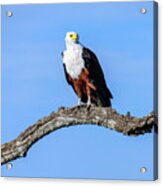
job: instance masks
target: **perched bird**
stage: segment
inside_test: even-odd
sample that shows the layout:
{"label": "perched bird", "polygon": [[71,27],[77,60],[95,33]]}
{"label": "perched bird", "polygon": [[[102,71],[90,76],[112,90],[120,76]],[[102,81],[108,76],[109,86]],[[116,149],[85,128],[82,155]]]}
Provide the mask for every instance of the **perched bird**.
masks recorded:
{"label": "perched bird", "polygon": [[95,104],[97,106],[106,107],[110,107],[111,105],[111,100],[113,97],[110,91],[107,87],[104,77],[104,75],[98,60],[95,54],[90,50],[82,45],[79,41],[79,35],[75,32],[67,32],[65,39],[66,49],[66,50],[62,52],[62,57],[64,70],[67,81],[69,85],[71,85],[78,97],[78,106],[80,106],[82,102],[87,104],[87,106],[91,106],[91,104]]}

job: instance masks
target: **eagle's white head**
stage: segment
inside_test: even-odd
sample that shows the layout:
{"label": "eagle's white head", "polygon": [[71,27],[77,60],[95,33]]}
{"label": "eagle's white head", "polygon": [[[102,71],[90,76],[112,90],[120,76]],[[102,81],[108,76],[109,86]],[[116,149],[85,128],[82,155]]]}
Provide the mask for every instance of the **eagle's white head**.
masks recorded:
{"label": "eagle's white head", "polygon": [[69,44],[70,45],[78,42],[79,38],[79,35],[75,32],[67,32],[66,35],[65,40],[66,44]]}

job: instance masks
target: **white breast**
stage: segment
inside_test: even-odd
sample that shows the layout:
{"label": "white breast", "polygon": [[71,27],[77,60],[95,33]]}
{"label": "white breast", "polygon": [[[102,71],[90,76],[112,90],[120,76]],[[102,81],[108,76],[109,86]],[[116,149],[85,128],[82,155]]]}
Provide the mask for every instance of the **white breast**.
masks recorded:
{"label": "white breast", "polygon": [[83,49],[81,45],[77,44],[76,44],[72,47],[71,47],[64,51],[63,56],[63,62],[65,65],[67,73],[74,79],[78,79],[78,78],[82,71],[84,67],[84,61],[82,57],[82,49]]}

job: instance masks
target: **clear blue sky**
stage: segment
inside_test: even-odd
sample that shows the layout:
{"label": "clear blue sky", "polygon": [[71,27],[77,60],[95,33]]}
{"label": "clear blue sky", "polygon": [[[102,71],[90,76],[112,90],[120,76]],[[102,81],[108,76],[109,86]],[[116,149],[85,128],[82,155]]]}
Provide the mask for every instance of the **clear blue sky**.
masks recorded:
{"label": "clear blue sky", "polygon": [[[75,31],[79,33],[81,42],[87,47],[94,51],[99,59],[104,72],[106,81],[114,97],[112,104],[117,111],[124,114],[129,111],[135,116],[141,117],[147,114],[153,110],[153,50],[152,46],[153,42],[152,37],[153,31],[152,16],[153,2],[133,2],[129,3],[124,3],[57,4],[39,5],[8,5],[2,7],[2,121],[2,143],[8,142],[18,136],[21,132],[40,118],[47,115],[61,106],[71,107],[77,104],[77,98],[70,86],[69,87],[65,79],[62,65],[61,54],[65,47],[64,42],[64,38],[67,31]],[[82,125],[61,129],[50,134],[36,143],[29,151],[26,158],[23,158],[13,161],[13,168],[8,171],[4,165],[2,168],[2,176],[35,177],[76,178],[119,179],[132,179],[149,180],[153,179],[153,134],[147,134],[143,136],[135,137],[128,137],[105,128],[88,125]],[[139,170],[141,166],[146,166],[149,171],[145,174],[141,174]],[[144,15],[139,12],[141,7],[147,8],[147,13]],[[14,14],[10,18],[5,15],[7,10],[11,10]]]}

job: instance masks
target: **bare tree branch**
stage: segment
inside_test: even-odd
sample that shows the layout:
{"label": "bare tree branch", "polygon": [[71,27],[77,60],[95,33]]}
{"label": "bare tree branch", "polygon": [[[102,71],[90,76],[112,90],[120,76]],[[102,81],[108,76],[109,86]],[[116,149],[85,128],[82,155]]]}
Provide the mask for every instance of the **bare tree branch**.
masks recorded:
{"label": "bare tree branch", "polygon": [[10,161],[21,157],[25,157],[29,148],[36,142],[43,137],[52,132],[63,127],[67,127],[75,125],[84,124],[93,124],[104,127],[109,128],[122,133],[129,136],[136,136],[141,134],[148,133],[152,131],[153,126],[157,126],[157,119],[153,112],[143,118],[131,117],[129,112],[127,115],[122,115],[116,112],[114,109],[110,108],[92,107],[89,109],[84,106],[80,108],[76,107],[68,109],[62,107],[56,112],[51,113],[50,115],[39,120],[24,131],[18,137],[12,141],[8,143],[3,144],[1,147],[1,164],[4,164]]}

